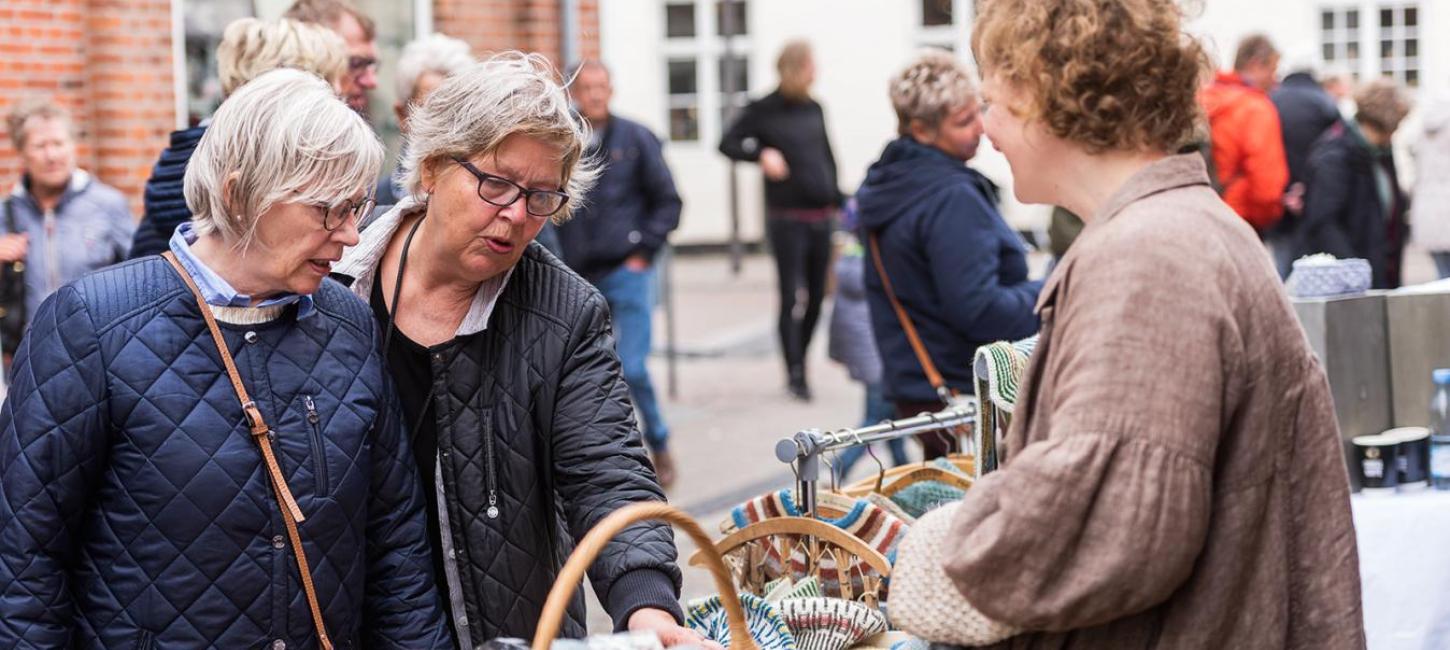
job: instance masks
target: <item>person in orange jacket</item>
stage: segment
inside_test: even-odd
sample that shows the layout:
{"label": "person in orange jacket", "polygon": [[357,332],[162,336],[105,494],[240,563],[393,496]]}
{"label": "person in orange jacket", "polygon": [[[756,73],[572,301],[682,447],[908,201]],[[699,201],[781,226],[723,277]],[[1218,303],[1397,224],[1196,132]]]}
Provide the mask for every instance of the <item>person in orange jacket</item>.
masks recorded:
{"label": "person in orange jacket", "polygon": [[1209,120],[1213,164],[1216,168],[1224,201],[1262,235],[1280,219],[1289,175],[1282,139],[1280,118],[1268,94],[1277,82],[1277,71],[1280,55],[1267,36],[1256,34],[1243,38],[1236,53],[1233,71],[1220,71],[1212,83],[1201,91],[1200,99]]}

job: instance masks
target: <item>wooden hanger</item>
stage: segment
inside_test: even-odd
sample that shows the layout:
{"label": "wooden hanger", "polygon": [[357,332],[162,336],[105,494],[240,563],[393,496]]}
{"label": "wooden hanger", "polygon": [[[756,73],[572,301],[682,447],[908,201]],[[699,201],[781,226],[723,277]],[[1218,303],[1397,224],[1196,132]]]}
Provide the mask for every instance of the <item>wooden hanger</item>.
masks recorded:
{"label": "wooden hanger", "polygon": [[[891,566],[885,556],[862,540],[833,525],[820,520],[802,517],[778,517],[757,522],[735,532],[715,543],[717,551],[723,555],[735,551],[756,540],[789,535],[809,538],[838,547],[854,555],[883,577],[889,575]],[[689,564],[693,566],[703,566],[706,560],[703,552],[699,550],[690,556]]]}
{"label": "wooden hanger", "polygon": [[965,491],[972,486],[972,480],[959,474],[931,466],[923,467],[917,466],[882,488],[881,494],[888,497],[894,496],[909,486],[926,481],[936,481]]}
{"label": "wooden hanger", "polygon": [[[884,490],[885,485],[893,483],[913,471],[932,468],[932,466],[924,462],[904,465],[888,469],[881,473],[864,478],[837,491],[842,494],[851,497],[860,498],[878,490],[878,480]],[[969,454],[951,454],[945,458],[969,477],[973,475],[975,463],[973,456]]]}

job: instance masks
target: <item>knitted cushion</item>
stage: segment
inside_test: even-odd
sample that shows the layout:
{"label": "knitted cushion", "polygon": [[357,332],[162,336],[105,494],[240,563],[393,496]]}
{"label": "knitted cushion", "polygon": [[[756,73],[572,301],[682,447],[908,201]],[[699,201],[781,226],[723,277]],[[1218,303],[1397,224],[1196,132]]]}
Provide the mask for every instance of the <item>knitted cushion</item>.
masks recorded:
{"label": "knitted cushion", "polygon": [[945,549],[955,549],[957,540],[952,538],[952,520],[960,504],[951,504],[935,510],[922,517],[902,542],[893,570],[891,595],[888,604],[892,625],[930,642],[969,646],[992,644],[1012,636],[1020,631],[1005,624],[989,619],[966,600],[942,567]]}
{"label": "knitted cushion", "polygon": [[[751,635],[757,645],[763,650],[797,650],[796,642],[778,609],[761,598],[747,593],[741,593],[740,599]],[[732,644],[727,615],[720,598],[717,594],[691,607],[687,615],[686,626],[707,638],[728,648]]]}
{"label": "knitted cushion", "polygon": [[780,605],[781,614],[795,639],[800,650],[845,650],[863,639],[887,630],[886,617],[880,611],[861,603],[833,598],[799,598],[783,601]]}

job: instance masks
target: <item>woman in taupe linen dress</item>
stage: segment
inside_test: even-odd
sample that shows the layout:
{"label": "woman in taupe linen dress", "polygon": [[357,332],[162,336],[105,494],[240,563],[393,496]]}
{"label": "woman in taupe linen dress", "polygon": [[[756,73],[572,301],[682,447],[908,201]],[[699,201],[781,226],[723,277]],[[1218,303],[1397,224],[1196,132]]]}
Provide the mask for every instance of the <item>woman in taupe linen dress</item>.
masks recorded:
{"label": "woman in taupe linen dress", "polygon": [[1180,9],[1173,0],[983,0],[971,43],[984,77],[985,131],[1013,168],[1015,193],[1022,202],[1058,205],[1084,216],[1085,229],[1047,281],[1037,302],[1043,329],[1005,445],[1004,466],[981,480],[957,507],[942,567],[968,603],[990,618],[1022,631],[1000,645],[1012,648],[1363,648],[1357,557],[1345,464],[1325,375],[1311,352],[1265,251],[1251,229],[1212,191],[1200,154],[1172,155],[1191,139],[1198,113],[1194,95],[1205,59],[1197,43],[1182,33]]}

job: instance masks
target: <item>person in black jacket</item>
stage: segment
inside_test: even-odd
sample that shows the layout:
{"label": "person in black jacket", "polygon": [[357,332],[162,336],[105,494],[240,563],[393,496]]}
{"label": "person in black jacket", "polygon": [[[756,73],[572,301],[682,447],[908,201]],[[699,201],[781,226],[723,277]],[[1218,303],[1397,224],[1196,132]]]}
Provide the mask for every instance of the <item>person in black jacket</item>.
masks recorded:
{"label": "person in black jacket", "polygon": [[1361,258],[1369,261],[1373,275],[1373,289],[1395,288],[1401,285],[1401,264],[1408,235],[1408,198],[1400,187],[1391,146],[1392,136],[1411,108],[1406,91],[1391,79],[1376,79],[1355,92],[1357,112],[1354,120],[1336,124],[1313,145],[1307,164],[1304,213],[1294,257],[1325,252],[1340,258]]}
{"label": "person in black jacket", "polygon": [[[719,150],[733,160],[758,162],[765,177],[766,224],[768,240],[777,265],[780,306],[777,326],[792,395],[803,400],[811,399],[805,369],[806,354],[826,295],[826,279],[831,256],[831,235],[835,213],[843,201],[837,182],[837,169],[820,104],[808,95],[816,71],[809,44],[801,40],[786,44],[776,64],[781,77],[779,89],[747,106],[721,139]],[[797,291],[803,287],[808,292],[804,313],[796,319]]]}
{"label": "person in black jacket", "polygon": [[[863,240],[870,249],[877,246],[886,278],[949,389],[968,394],[973,391],[972,370],[976,348],[985,343],[1026,338],[1036,332],[1039,324],[1034,308],[1042,282],[1029,280],[1024,243],[995,210],[995,186],[964,163],[974,156],[983,130],[976,88],[970,73],[947,52],[927,52],[901,72],[891,83],[890,96],[898,117],[900,137],[888,144],[856,195]],[[930,384],[874,264],[866,264],[866,285],[872,323],[884,365],[884,396],[895,403],[899,417],[946,408],[936,388]],[[925,435],[921,439],[928,459],[951,451],[951,441]]]}
{"label": "person in black jacket", "polygon": [[[415,459],[430,486],[429,531],[434,558],[460,647],[473,648],[496,636],[531,638],[547,595],[573,544],[608,514],[629,503],[665,499],[642,445],[610,327],[608,305],[599,292],[534,241],[548,219],[564,220],[596,177],[595,163],[582,157],[586,136],[551,65],[542,55],[507,52],[465,69],[444,81],[409,120],[404,200],[369,226],[337,268],[357,295],[368,300],[384,333],[383,348],[413,434]],[[590,582],[619,630],[654,630],[669,645],[701,643],[702,637],[682,627],[676,551],[668,525],[646,524],[630,528],[609,543],[589,570]],[[562,633],[578,637],[585,633],[582,595],[572,601]]]}
{"label": "person in black jacket", "polygon": [[585,61],[572,70],[570,91],[581,115],[589,121],[592,138],[585,155],[603,164],[597,183],[568,222],[557,230],[565,262],[597,287],[610,305],[626,382],[644,425],[644,433],[660,482],[668,488],[675,476],[674,463],[668,449],[669,433],[645,362],[651,347],[651,315],[655,301],[656,276],[653,266],[655,257],[679,222],[682,204],[664,157],[660,141],[645,126],[610,113],[612,90],[610,71],[599,61]]}
{"label": "person in black jacket", "polygon": [[1333,100],[1309,71],[1301,70],[1289,74],[1271,94],[1271,99],[1279,113],[1286,159],[1289,171],[1289,185],[1286,190],[1285,213],[1270,233],[1268,239],[1273,249],[1276,266],[1282,278],[1287,277],[1291,269],[1293,246],[1303,209],[1302,199],[1305,187],[1309,153],[1315,141],[1328,129],[1340,120],[1340,114]]}
{"label": "person in black jacket", "polygon": [[[297,68],[320,76],[339,89],[347,67],[346,44],[340,36],[326,28],[285,18],[274,21],[263,21],[253,18],[242,18],[228,24],[217,52],[218,73],[224,98],[250,80],[270,70],[281,67]],[[129,256],[134,259],[164,252],[177,226],[193,217],[182,191],[182,181],[192,154],[208,127],[204,124],[173,132],[167,149],[163,150],[146,184],[143,197],[144,215],[135,232]]]}

